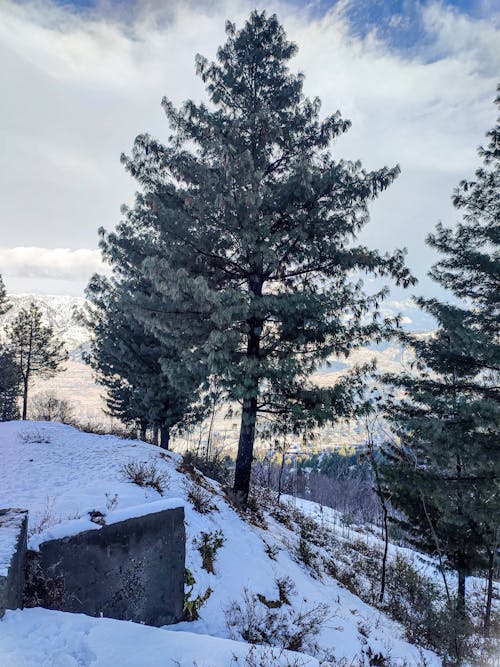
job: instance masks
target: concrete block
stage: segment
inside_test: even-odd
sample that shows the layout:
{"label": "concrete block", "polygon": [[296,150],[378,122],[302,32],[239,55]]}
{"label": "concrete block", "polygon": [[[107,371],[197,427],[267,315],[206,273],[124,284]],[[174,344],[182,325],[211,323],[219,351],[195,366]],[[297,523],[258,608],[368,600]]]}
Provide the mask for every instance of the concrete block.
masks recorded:
{"label": "concrete block", "polygon": [[27,524],[28,514],[27,510],[11,508],[9,509],[0,509],[0,618],[4,614],[6,609],[14,609],[22,607],[22,598],[24,583],[27,546]]}
{"label": "concrete block", "polygon": [[41,601],[42,606],[66,611],[133,621],[158,626],[174,623],[182,619],[184,590],[185,544],[184,511],[182,507],[161,511],[103,526],[99,529],[82,532],[74,536],[48,541],[41,544],[39,554],[31,553],[31,567],[49,583],[47,599]]}

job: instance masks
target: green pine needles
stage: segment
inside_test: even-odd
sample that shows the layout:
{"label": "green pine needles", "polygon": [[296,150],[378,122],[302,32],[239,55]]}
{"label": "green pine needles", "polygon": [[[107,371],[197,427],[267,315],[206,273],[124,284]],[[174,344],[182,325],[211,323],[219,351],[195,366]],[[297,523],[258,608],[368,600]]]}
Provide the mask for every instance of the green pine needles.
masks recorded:
{"label": "green pine needles", "polygon": [[303,76],[291,73],[287,64],[297,50],[274,15],[254,11],[239,32],[231,22],[226,24],[227,42],[218,50],[216,63],[197,55],[197,72],[205,84],[210,105],[187,102],[178,110],[165,98],[162,103],[172,132],[166,145],[148,135],[137,136],[131,156],[121,158],[141,189],[132,208],[124,208],[124,218],[114,233],[101,232],[101,244],[106,259],[113,265],[117,284],[140,275],[143,287],[128,295],[128,310],[157,340],[160,346],[176,346],[181,363],[176,371],[179,381],[195,367],[203,368],[201,385],[207,388],[214,381],[227,400],[241,404],[241,422],[234,488],[242,502],[247,502],[257,418],[265,418],[269,428],[299,431],[352,413],[362,382],[361,372],[332,387],[319,389],[309,381],[310,373],[332,355],[348,355],[352,349],[389,334],[398,321],[378,319],[378,305],[388,292],[367,295],[355,275],[364,273],[390,278],[403,287],[415,282],[404,264],[404,251],[386,255],[356,244],[357,235],[368,221],[368,204],[392,183],[399,171],[398,166],[367,172],[359,164],[332,157],[331,144],[351,126],[339,113],[320,118],[320,99],[309,100],[302,94]]}
{"label": "green pine needles", "polygon": [[489,630],[491,611],[492,582],[499,546],[500,486],[499,427],[500,419],[499,400],[500,354],[499,339],[500,199],[498,195],[500,180],[500,127],[498,123],[488,135],[489,144],[479,152],[484,162],[472,181],[462,181],[453,196],[453,203],[463,215],[463,221],[453,229],[445,229],[440,224],[427,241],[443,255],[430,272],[433,278],[453,293],[454,303],[444,303],[434,299],[418,299],[419,306],[436,318],[438,328],[434,335],[426,337],[403,336],[415,352],[417,373],[410,372],[397,376],[386,376],[385,380],[403,392],[404,398],[386,405],[388,416],[400,440],[389,447],[383,472],[392,505],[404,514],[403,522],[418,547],[437,556],[444,572],[448,568],[456,571],[458,583],[454,605],[460,615],[466,614],[466,577],[479,569],[487,574],[488,582],[484,627]]}

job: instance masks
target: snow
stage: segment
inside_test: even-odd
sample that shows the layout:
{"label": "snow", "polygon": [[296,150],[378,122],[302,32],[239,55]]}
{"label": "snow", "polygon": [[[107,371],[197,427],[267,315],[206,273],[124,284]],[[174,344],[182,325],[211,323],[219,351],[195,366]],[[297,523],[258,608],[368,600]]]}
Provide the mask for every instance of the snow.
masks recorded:
{"label": "snow", "polygon": [[105,515],[106,523],[122,521],[128,518],[184,505],[181,494],[169,493],[164,497],[150,487],[142,488],[128,481],[121,472],[122,466],[132,461],[145,462],[154,461],[159,471],[169,475],[173,464],[180,459],[171,453],[160,456],[160,450],[142,442],[120,440],[112,436],[99,436],[81,432],[72,427],[60,424],[40,422],[8,422],[0,425],[0,448],[4,473],[0,493],[0,507],[20,507],[29,510],[29,548],[36,550],[43,541],[75,534],[84,530],[99,529],[100,525],[90,521],[89,511],[99,511]]}
{"label": "snow", "polygon": [[[63,538],[75,535],[84,531],[101,529],[103,524],[96,523],[88,518],[79,518],[81,519],[67,520],[49,527],[37,534],[31,535],[29,543],[30,549],[37,551],[42,543],[50,540]],[[184,500],[179,498],[170,498],[146,503],[137,506],[125,507],[119,510],[108,512],[105,517],[105,525],[113,524],[146,515],[160,512],[169,509],[181,507],[185,507],[186,504]]]}
{"label": "snow", "polygon": [[15,510],[8,511],[4,514],[0,515],[0,576],[7,577],[11,561],[15,551],[21,530],[24,518],[24,514],[22,514]]}
{"label": "snow", "polygon": [[[299,611],[320,604],[328,605],[327,620],[316,636],[322,655],[333,654],[337,660],[356,661],[367,646],[391,656],[394,664],[420,664],[420,649],[405,641],[402,627],[350,592],[329,575],[315,578],[308,568],[294,556],[298,536],[270,517],[267,529],[255,526],[244,520],[225,500],[218,484],[205,480],[204,484],[213,494],[211,502],[217,508],[207,514],[199,514],[188,500],[188,490],[194,483],[180,468],[181,456],[141,442],[83,433],[71,427],[55,423],[11,422],[0,424],[0,454],[3,464],[3,478],[0,490],[0,507],[21,507],[29,510],[29,545],[36,548],[41,541],[68,531],[100,527],[89,521],[88,513],[93,510],[102,511],[108,521],[122,520],[129,516],[158,511],[161,507],[184,505],[186,526],[186,564],[196,580],[192,597],[204,593],[209,586],[213,591],[196,621],[180,623],[165,630],[145,627],[123,622],[60,614],[35,609],[9,613],[0,624],[1,647],[9,661],[0,659],[2,665],[33,665],[28,646],[46,643],[48,654],[60,651],[76,656],[81,649],[89,657],[77,662],[36,662],[37,665],[97,665],[156,664],[154,656],[163,654],[159,647],[176,637],[190,648],[193,633],[199,636],[200,648],[198,667],[222,667],[233,664],[225,658],[217,660],[210,656],[213,646],[205,636],[227,639],[231,637],[224,612],[233,602],[242,600],[245,588],[273,600],[278,597],[277,578],[290,577],[297,591],[290,600],[294,610]],[[121,466],[131,461],[154,462],[159,472],[168,475],[169,483],[162,496],[156,490],[141,488],[122,477]],[[216,554],[214,575],[203,569],[201,555],[193,543],[202,532],[211,533],[222,530],[224,542]],[[99,638],[116,627],[117,640],[107,640],[108,648],[100,647]],[[422,651],[429,667],[441,665],[441,661],[430,651]],[[127,661],[129,642],[131,655],[147,655],[147,660]],[[268,556],[269,548],[277,550],[275,560]],[[91,657],[94,653],[100,657],[98,663]],[[179,663],[193,666],[192,660]]]}
{"label": "snow", "polygon": [[[0,626],[0,664],[4,667],[125,667],[218,667],[243,665],[250,648],[248,644],[186,632],[174,632],[129,622],[35,608],[22,611],[7,611],[5,617]],[[295,654],[288,652],[281,653],[274,651],[272,664],[278,667],[291,664]],[[318,661],[311,657],[299,656],[301,667],[318,667]],[[255,656],[266,655],[266,649],[255,647]]]}
{"label": "snow", "polygon": [[[306,499],[298,498],[283,493],[282,501],[296,508],[315,519],[321,527],[325,527],[340,540],[349,541],[354,538],[362,540],[367,546],[376,548],[381,552],[385,546],[380,534],[380,529],[374,526],[360,526],[354,525],[346,526],[341,513],[337,510]],[[437,559],[409,548],[388,542],[388,560],[395,560],[399,555],[422,575],[433,580],[434,584],[440,588],[444,589],[442,576]],[[486,580],[475,576],[468,576],[466,580],[466,591],[468,595],[480,590],[484,591],[486,587]],[[457,581],[456,573],[452,571],[446,571],[447,584],[452,588],[456,587]],[[493,581],[494,599],[500,598],[500,583]]]}

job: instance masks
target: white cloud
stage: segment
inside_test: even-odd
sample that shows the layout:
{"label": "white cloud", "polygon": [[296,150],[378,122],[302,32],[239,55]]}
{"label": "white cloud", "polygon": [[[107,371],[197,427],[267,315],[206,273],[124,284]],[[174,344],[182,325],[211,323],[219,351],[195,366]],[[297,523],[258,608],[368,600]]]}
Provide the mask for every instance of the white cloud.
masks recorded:
{"label": "white cloud", "polygon": [[[22,246],[95,248],[98,226],[113,227],[118,221],[120,204],[131,199],[135,186],[118,161],[121,151],[128,151],[137,133],[147,131],[166,140],[169,131],[159,104],[164,93],[177,103],[187,98],[202,99],[204,87],[194,73],[194,54],[199,52],[211,58],[224,39],[224,22],[229,17],[240,25],[254,5],[246,0],[216,0],[212,3],[141,1],[132,10],[127,2],[128,17],[112,14],[125,8],[105,3],[92,14],[79,14],[45,0],[31,3],[4,0],[0,7],[0,87],[3,91],[0,111],[2,178],[0,186],[2,246],[14,248]],[[450,192],[460,178],[470,175],[478,164],[475,148],[496,117],[492,102],[500,63],[498,32],[492,21],[471,19],[436,2],[422,8],[425,39],[409,56],[393,51],[373,33],[364,38],[354,36],[342,10],[346,0],[321,18],[287,2],[268,2],[269,11],[276,10],[289,35],[301,47],[292,67],[306,72],[305,93],[322,98],[325,114],[339,109],[354,125],[333,150],[335,156],[361,160],[369,169],[399,162],[404,173],[373,207],[373,218],[362,240],[385,249],[406,245],[409,249],[409,263],[421,278],[434,259],[422,240],[439,219],[452,224],[457,218],[450,204]],[[65,273],[83,286],[81,274]],[[424,281],[421,288],[434,289]]]}
{"label": "white cloud", "polygon": [[7,276],[35,279],[70,280],[86,280],[93,272],[102,272],[106,270],[101,260],[100,252],[96,250],[82,249],[72,250],[65,248],[17,247],[13,248],[0,248],[0,270]]}

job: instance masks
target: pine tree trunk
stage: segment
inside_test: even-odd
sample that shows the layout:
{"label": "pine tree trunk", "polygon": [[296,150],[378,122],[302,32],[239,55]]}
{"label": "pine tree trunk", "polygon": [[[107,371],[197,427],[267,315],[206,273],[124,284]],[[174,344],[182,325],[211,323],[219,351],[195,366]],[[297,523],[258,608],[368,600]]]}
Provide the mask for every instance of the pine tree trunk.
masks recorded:
{"label": "pine tree trunk", "polygon": [[169,427],[165,426],[161,426],[160,431],[160,447],[163,449],[168,450],[169,448],[170,435],[170,431]]}
{"label": "pine tree trunk", "polygon": [[152,436],[153,444],[157,446],[158,446],[159,442],[159,429],[157,424],[154,424],[153,427],[153,432]]}
{"label": "pine tree trunk", "polygon": [[465,572],[462,568],[458,568],[458,573],[457,599],[457,609],[460,614],[465,614],[465,595],[466,597],[465,588],[465,580],[466,582]]}
{"label": "pine tree trunk", "polygon": [[285,462],[285,453],[283,450],[282,455],[282,457],[279,471],[278,482],[278,490],[277,501],[279,504],[281,496],[282,492],[282,481]]}
{"label": "pine tree trunk", "polygon": [[22,420],[26,420],[27,418],[27,413],[28,391],[28,382],[27,379],[24,383],[23,394],[23,403],[22,416]]}
{"label": "pine tree trunk", "polygon": [[[236,461],[233,491],[238,501],[246,505],[249,495],[257,413],[259,388],[259,380],[255,377],[250,377],[247,387],[247,397],[243,401],[238,449]],[[262,333],[263,319],[252,318],[248,321],[249,329],[246,354],[247,359],[258,360],[260,355],[260,338]],[[262,294],[263,279],[256,273],[249,278],[249,287],[254,297],[259,298]]]}
{"label": "pine tree trunk", "polygon": [[241,503],[246,504],[248,498],[250,486],[252,459],[253,461],[253,451],[257,411],[257,396],[243,400],[243,404],[237,457],[236,462],[234,483],[233,490],[237,498]]}

